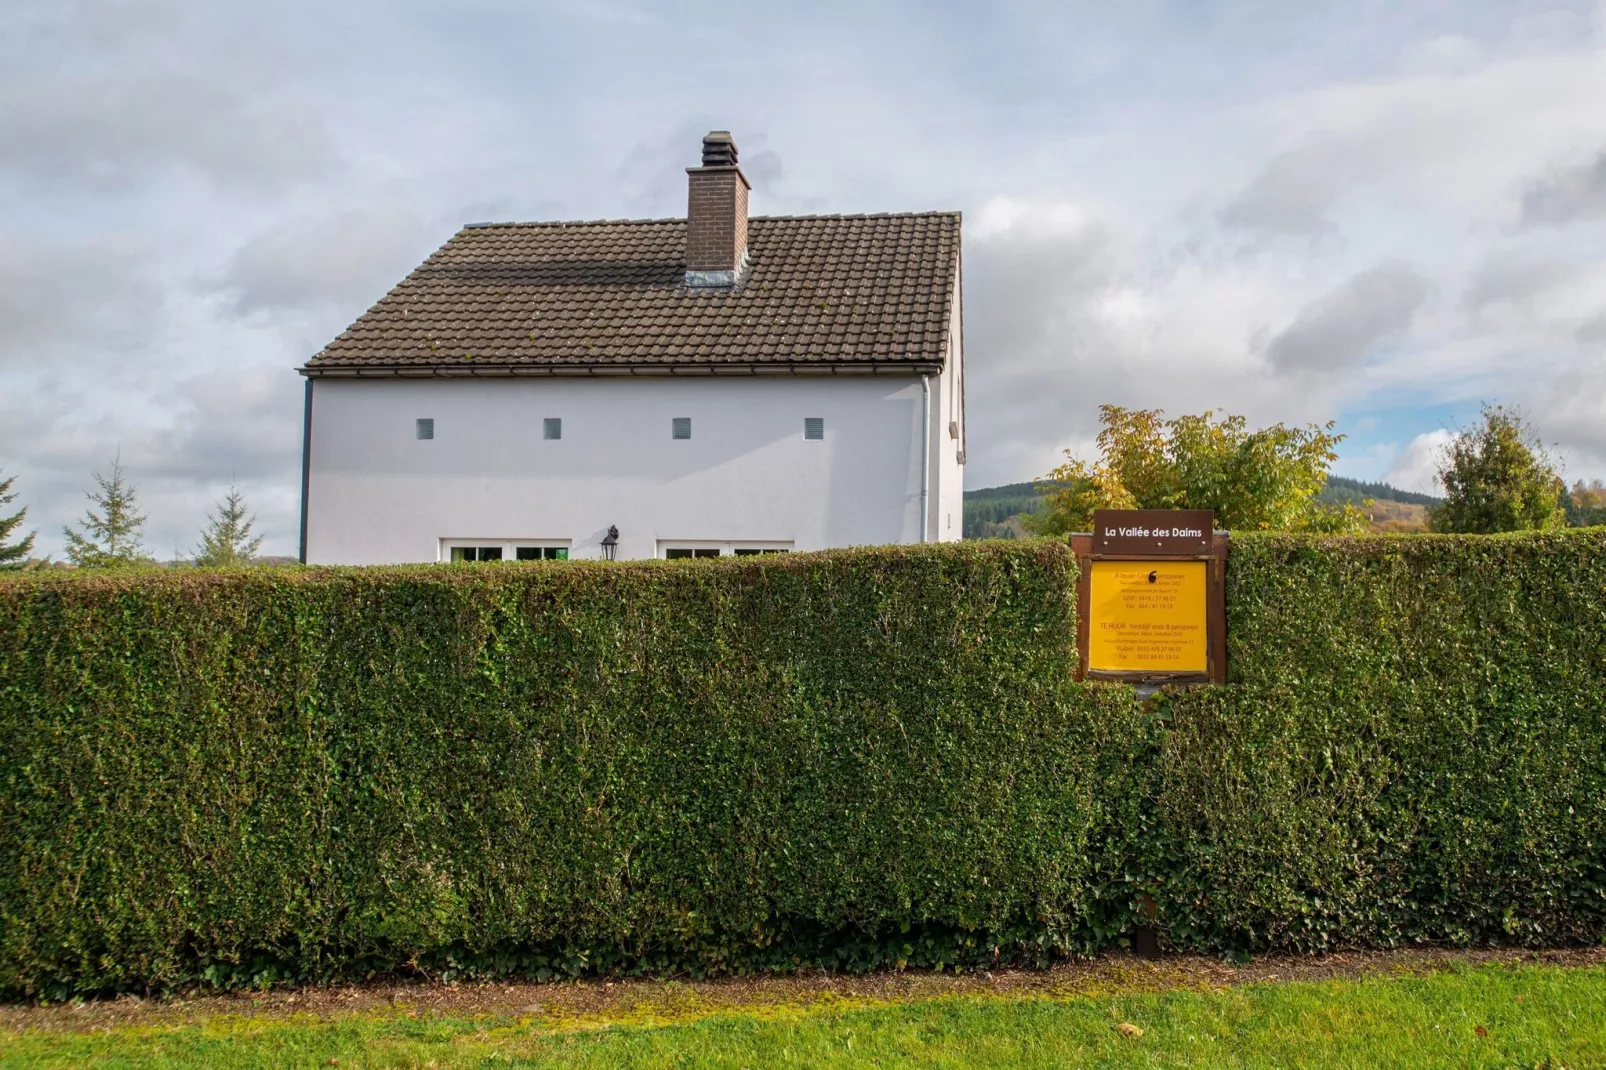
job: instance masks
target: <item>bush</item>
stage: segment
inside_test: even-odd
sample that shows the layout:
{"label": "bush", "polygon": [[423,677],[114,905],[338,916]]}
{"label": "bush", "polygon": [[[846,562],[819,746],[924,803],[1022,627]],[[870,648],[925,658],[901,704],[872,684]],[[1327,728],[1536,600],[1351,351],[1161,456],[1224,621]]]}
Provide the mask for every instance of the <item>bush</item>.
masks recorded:
{"label": "bush", "polygon": [[1035,961],[1124,942],[1150,896],[1169,945],[1210,951],[1501,940],[1534,945],[1601,940],[1606,922],[1606,532],[1514,537],[1235,538],[1228,580],[1231,684],[1138,703],[1129,687],[1070,683],[1076,564],[1064,546],[1041,540],[846,551],[722,562],[460,566],[254,572],[162,572],[0,581],[0,988],[28,994],[343,977],[405,967],[453,973],[699,972]]}

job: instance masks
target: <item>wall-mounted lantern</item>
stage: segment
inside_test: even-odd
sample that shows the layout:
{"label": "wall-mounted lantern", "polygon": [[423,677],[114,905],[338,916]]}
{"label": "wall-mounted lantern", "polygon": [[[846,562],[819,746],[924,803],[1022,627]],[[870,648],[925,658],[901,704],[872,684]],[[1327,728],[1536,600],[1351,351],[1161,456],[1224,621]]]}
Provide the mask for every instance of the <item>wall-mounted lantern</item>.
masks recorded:
{"label": "wall-mounted lantern", "polygon": [[614,561],[616,553],[619,533],[616,526],[610,525],[606,535],[601,541],[603,560]]}

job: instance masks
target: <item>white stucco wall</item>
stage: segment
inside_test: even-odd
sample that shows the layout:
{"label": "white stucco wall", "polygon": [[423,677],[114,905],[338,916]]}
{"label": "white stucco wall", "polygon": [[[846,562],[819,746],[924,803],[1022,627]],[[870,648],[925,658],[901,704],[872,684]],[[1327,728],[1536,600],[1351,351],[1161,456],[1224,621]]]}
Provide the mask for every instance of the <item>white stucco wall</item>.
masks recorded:
{"label": "white stucco wall", "polygon": [[[921,381],[913,377],[866,377],[393,379],[317,379],[313,386],[306,556],[310,563],[361,564],[435,561],[442,555],[442,540],[569,542],[573,558],[596,557],[609,524],[620,528],[619,559],[657,557],[664,542],[788,545],[798,550],[919,540]],[[962,530],[961,482],[948,429],[953,401],[944,376],[932,376],[930,539],[958,539]],[[824,417],[825,440],[804,440],[804,417]],[[672,417],[692,418],[692,439],[671,439]],[[543,440],[542,419],[562,418],[562,440]],[[434,419],[434,440],[415,438],[415,420]]]}

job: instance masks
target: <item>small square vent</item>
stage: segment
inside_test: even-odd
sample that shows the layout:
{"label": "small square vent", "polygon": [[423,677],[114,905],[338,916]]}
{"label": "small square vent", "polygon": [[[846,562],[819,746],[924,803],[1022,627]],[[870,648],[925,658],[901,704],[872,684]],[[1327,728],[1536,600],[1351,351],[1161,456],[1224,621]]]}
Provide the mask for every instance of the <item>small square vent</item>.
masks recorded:
{"label": "small square vent", "polygon": [[824,419],[819,417],[804,418],[804,439],[809,440],[824,440]]}
{"label": "small square vent", "polygon": [[672,418],[672,438],[676,440],[691,439],[691,419],[686,417]]}
{"label": "small square vent", "polygon": [[432,418],[418,418],[416,421],[416,438],[419,440],[432,440],[434,436],[434,422]]}
{"label": "small square vent", "polygon": [[561,418],[543,418],[543,438],[546,440],[560,440],[562,437],[562,423]]}

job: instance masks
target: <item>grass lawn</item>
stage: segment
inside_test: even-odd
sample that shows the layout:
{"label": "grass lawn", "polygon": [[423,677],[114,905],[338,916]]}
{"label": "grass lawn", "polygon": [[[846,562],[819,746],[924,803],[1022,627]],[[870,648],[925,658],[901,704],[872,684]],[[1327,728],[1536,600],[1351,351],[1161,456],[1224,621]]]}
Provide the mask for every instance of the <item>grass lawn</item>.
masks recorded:
{"label": "grass lawn", "polygon": [[874,1005],[768,1005],[663,1023],[588,1021],[583,1027],[530,1015],[439,1016],[367,1010],[335,1017],[218,1015],[181,1023],[120,1025],[98,1032],[26,1028],[0,1034],[0,1067],[274,1067],[641,1066],[645,1067],[928,1066],[952,1067],[1171,1066],[1341,1066],[1572,1067],[1606,1066],[1606,966],[1477,965],[1416,976],[1258,983],[1214,990],[1061,998],[1037,994],[965,995]]}

